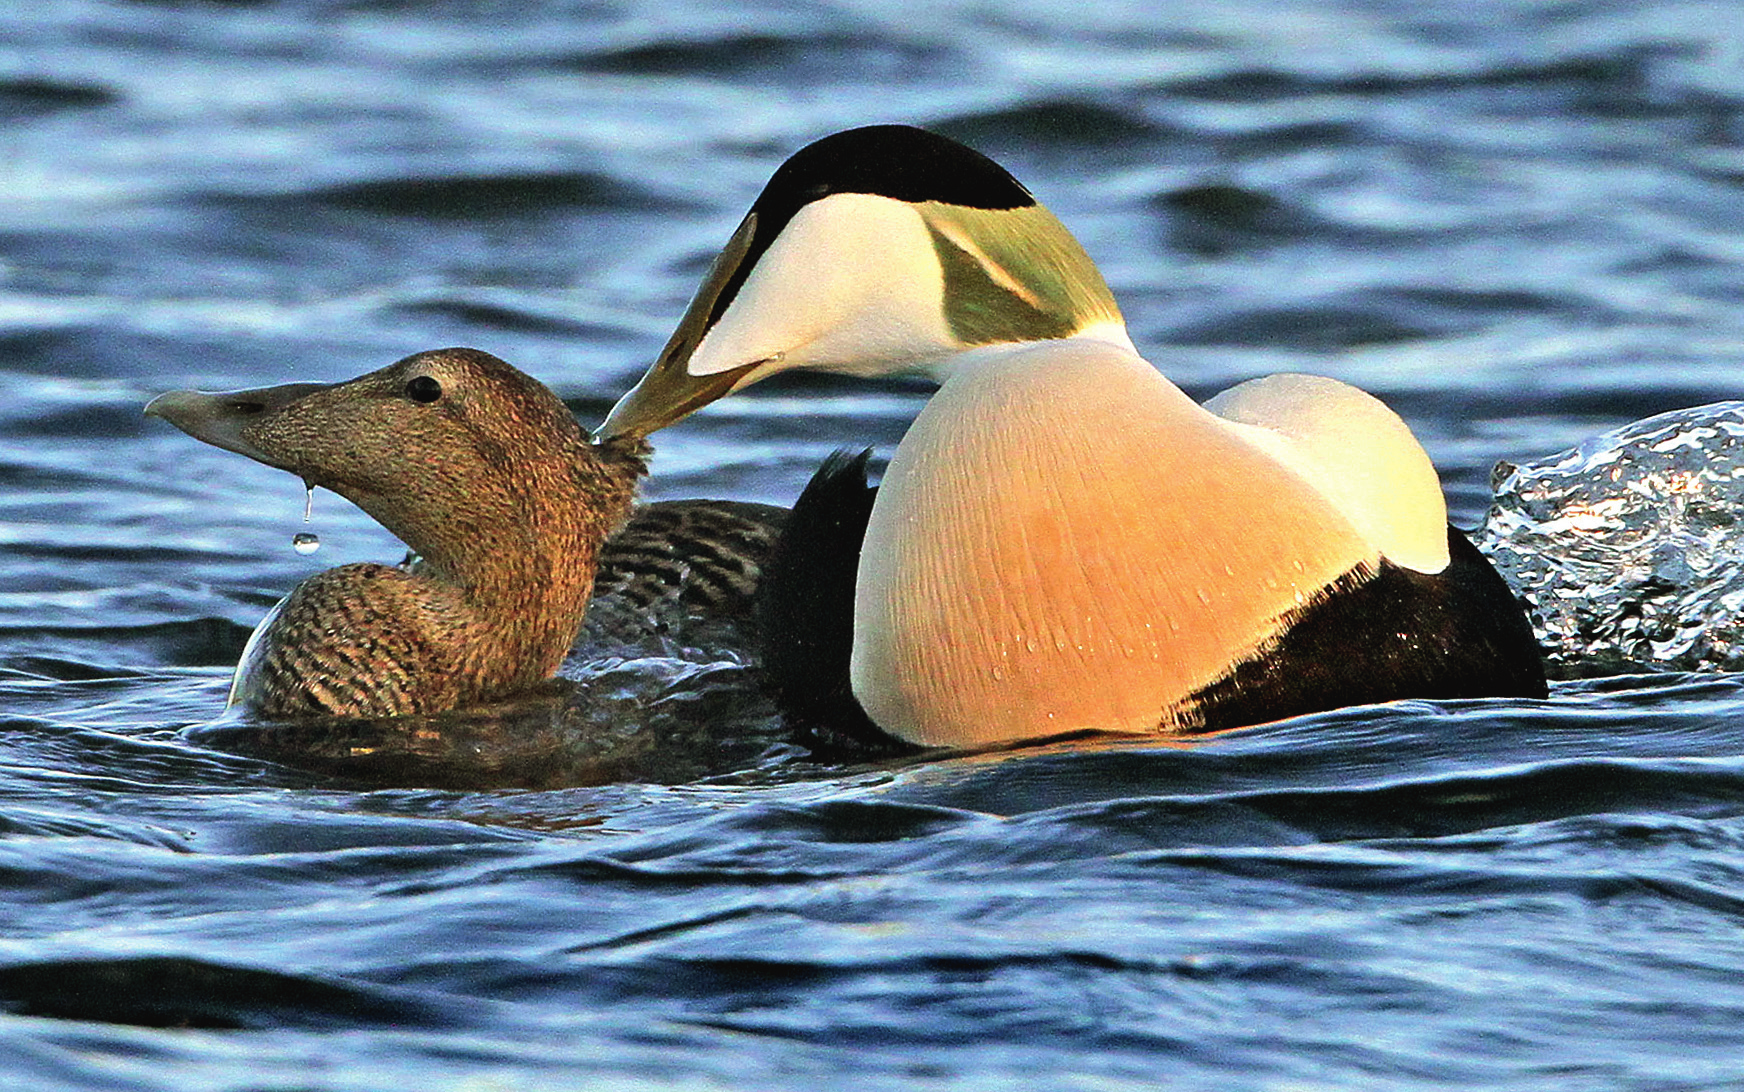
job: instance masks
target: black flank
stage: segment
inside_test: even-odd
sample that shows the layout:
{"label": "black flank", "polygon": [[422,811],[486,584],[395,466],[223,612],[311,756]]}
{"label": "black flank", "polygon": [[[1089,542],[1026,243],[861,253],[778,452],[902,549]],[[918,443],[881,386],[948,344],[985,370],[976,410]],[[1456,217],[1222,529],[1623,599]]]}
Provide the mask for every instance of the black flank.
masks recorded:
{"label": "black flank", "polygon": [[1194,695],[1187,707],[1197,714],[1196,730],[1213,730],[1250,725],[1316,711],[1406,698],[1443,699],[1490,697],[1544,698],[1547,693],[1541,651],[1519,603],[1489,561],[1456,529],[1449,526],[1450,566],[1439,574],[1424,574],[1383,561],[1378,574],[1368,580],[1352,572],[1335,584],[1330,595],[1299,610],[1277,642]]}

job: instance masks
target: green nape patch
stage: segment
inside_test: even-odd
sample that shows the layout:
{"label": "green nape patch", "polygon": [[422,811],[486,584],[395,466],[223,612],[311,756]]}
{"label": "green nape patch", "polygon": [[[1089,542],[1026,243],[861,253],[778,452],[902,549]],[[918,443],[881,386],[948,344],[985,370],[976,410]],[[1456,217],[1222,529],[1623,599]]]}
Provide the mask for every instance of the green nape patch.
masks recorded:
{"label": "green nape patch", "polygon": [[944,275],[944,315],[954,337],[966,345],[1063,338],[1099,322],[1121,322],[1120,311],[1099,271],[1080,245],[1051,212],[1040,206],[1003,210],[985,210],[926,201],[917,206],[931,236]]}

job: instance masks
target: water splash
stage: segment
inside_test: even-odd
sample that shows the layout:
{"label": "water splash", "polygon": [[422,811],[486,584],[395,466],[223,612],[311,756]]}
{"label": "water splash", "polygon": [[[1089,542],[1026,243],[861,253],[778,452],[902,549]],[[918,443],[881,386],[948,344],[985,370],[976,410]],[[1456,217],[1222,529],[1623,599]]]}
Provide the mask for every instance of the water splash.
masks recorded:
{"label": "water splash", "polygon": [[1655,416],[1589,439],[1577,447],[1534,463],[1497,467],[1494,502],[1474,539],[1525,602],[1553,674],[1588,675],[1641,668],[1684,670],[1744,670],[1744,536],[1737,525],[1744,510],[1744,402],[1724,402]]}

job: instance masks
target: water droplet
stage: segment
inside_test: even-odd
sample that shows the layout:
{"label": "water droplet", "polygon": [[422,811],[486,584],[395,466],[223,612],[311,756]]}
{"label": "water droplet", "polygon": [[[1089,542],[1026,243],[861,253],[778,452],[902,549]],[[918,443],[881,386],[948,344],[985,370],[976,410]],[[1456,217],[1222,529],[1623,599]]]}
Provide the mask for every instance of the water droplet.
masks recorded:
{"label": "water droplet", "polygon": [[300,532],[293,536],[292,543],[295,550],[300,554],[307,555],[312,554],[320,548],[320,541],[317,534],[310,532]]}
{"label": "water droplet", "polygon": [[306,486],[306,496],[304,516],[303,518],[305,523],[310,522],[312,512],[313,490],[313,486]]}

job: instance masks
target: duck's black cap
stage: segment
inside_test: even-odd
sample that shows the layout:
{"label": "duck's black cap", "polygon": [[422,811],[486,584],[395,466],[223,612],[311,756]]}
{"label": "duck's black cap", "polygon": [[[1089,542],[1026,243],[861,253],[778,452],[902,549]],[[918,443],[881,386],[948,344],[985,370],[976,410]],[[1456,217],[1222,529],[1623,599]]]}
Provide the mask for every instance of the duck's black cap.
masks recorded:
{"label": "duck's black cap", "polygon": [[990,158],[949,138],[916,127],[900,125],[876,125],[843,131],[817,140],[794,154],[776,171],[753,206],[760,232],[778,233],[799,209],[812,202],[837,193],[860,193],[887,197],[907,202],[935,201],[974,208],[997,210],[1034,206],[1035,200],[1019,182]]}

